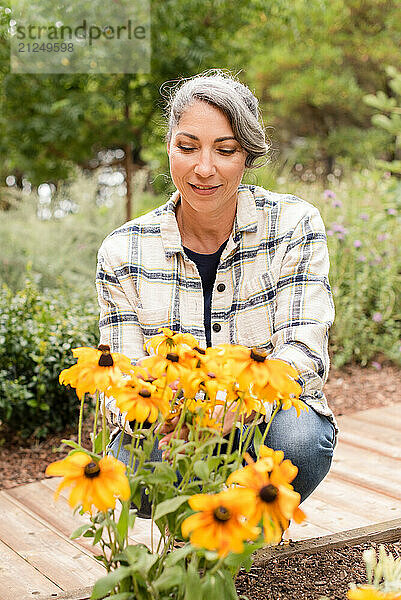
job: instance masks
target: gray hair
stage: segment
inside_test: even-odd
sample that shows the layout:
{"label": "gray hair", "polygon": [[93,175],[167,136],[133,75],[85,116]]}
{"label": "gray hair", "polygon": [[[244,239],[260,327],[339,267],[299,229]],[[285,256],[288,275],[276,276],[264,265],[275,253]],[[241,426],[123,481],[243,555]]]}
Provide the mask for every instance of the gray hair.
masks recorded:
{"label": "gray hair", "polygon": [[[261,163],[255,164],[258,158],[267,157],[269,146],[265,133],[257,99],[248,87],[232,76],[220,69],[212,69],[190,78],[181,80],[167,90],[167,110],[168,129],[165,141],[170,142],[173,128],[177,126],[181,117],[187,108],[196,101],[206,102],[214,106],[224,113],[228,119],[236,139],[247,153],[245,168],[257,168],[266,164],[267,158]],[[162,85],[162,95],[166,97],[163,89],[166,84]]]}

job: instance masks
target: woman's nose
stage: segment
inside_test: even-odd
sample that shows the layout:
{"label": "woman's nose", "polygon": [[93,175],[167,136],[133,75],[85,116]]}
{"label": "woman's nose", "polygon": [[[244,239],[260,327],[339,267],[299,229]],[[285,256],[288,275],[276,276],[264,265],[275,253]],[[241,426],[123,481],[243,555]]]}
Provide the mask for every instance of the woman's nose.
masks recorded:
{"label": "woman's nose", "polygon": [[216,170],[211,153],[207,152],[202,152],[199,157],[199,159],[196,164],[194,168],[194,172],[198,175],[203,177],[207,177],[215,174]]}

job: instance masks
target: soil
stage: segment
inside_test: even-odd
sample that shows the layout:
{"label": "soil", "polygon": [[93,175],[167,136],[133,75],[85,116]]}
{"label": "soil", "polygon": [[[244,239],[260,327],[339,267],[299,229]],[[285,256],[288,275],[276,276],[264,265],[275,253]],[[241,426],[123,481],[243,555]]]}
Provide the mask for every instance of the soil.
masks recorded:
{"label": "soil", "polygon": [[[237,591],[240,598],[251,600],[320,600],[324,598],[328,600],[345,600],[347,591],[351,583],[360,584],[367,584],[365,565],[362,558],[363,551],[373,546],[378,549],[379,544],[369,543],[329,550],[313,554],[305,553],[283,558],[272,558],[265,567],[253,566],[249,573],[241,571],[238,576],[236,582]],[[395,559],[401,556],[401,542],[383,544],[387,552],[392,552]]]}
{"label": "soil", "polygon": [[[330,600],[344,600],[350,583],[366,583],[365,567],[362,558],[362,552],[370,546],[369,543],[311,554],[298,554],[291,557],[271,558],[266,567],[253,566],[249,573],[240,572],[236,582],[239,595],[250,600],[319,600],[323,598]],[[399,400],[399,391],[401,387],[401,369],[393,365],[382,364],[379,368],[372,367],[366,368],[351,365],[339,370],[332,369],[324,391],[335,416],[339,416],[370,408],[393,404]],[[5,489],[44,478],[44,470],[49,463],[62,458],[68,453],[68,448],[60,443],[63,438],[77,440],[76,434],[71,430],[67,430],[61,434],[53,435],[41,442],[29,441],[24,445],[17,439],[4,439],[0,452],[0,489]],[[401,541],[383,544],[388,552],[392,552],[395,557],[401,556]],[[92,421],[88,419],[85,424],[83,438],[85,447],[90,447],[89,436]]]}

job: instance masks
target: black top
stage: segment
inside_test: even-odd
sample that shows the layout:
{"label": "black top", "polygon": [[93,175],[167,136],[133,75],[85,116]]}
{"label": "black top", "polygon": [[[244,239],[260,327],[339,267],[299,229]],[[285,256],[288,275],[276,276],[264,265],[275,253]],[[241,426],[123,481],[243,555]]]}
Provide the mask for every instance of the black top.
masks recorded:
{"label": "black top", "polygon": [[228,241],[227,239],[214,254],[201,254],[184,247],[185,254],[195,263],[199,272],[202,282],[204,301],[204,323],[207,346],[211,346],[211,307],[212,293],[217,270],[221,255]]}

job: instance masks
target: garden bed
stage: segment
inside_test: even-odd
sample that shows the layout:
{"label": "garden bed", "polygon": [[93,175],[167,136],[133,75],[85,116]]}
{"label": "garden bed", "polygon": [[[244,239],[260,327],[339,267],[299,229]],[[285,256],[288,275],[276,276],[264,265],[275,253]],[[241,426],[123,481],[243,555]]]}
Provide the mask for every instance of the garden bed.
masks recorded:
{"label": "garden bed", "polygon": [[[255,564],[249,573],[240,572],[237,579],[236,586],[239,595],[243,594],[250,600],[319,600],[323,597],[333,600],[345,600],[350,583],[362,584],[366,582],[366,576],[365,565],[362,558],[362,552],[372,546],[376,548],[380,545],[379,541],[354,545],[347,545],[341,548],[331,548],[324,551],[314,552],[306,552],[290,555],[273,555],[264,566]],[[392,552],[395,558],[401,556],[401,541],[383,543],[387,552]]]}

